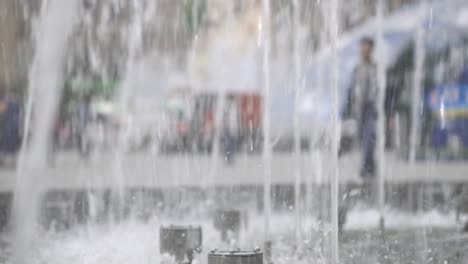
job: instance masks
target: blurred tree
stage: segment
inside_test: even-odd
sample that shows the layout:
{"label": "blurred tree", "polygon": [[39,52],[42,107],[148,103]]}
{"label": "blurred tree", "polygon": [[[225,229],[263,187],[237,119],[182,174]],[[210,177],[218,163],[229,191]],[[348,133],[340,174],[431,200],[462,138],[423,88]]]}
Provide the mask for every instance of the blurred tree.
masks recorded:
{"label": "blurred tree", "polygon": [[26,35],[25,26],[25,22],[19,4],[17,0],[2,0],[0,3],[0,89],[4,91],[17,89],[20,87],[24,86],[24,80],[26,79],[25,72],[26,72],[25,65],[21,63],[24,40]]}
{"label": "blurred tree", "polygon": [[188,26],[189,30],[189,31],[192,35],[196,33],[203,22],[204,15],[206,11],[206,0],[186,0],[185,2],[186,22]]}

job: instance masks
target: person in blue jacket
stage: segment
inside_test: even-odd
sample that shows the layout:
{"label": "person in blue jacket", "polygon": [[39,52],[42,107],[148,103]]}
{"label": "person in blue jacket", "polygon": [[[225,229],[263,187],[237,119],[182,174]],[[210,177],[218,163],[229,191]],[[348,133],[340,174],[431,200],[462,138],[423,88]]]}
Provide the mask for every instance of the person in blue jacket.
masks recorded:
{"label": "person in blue jacket", "polygon": [[13,154],[17,152],[19,148],[21,143],[20,126],[20,122],[21,108],[19,103],[14,95],[8,93],[1,100],[0,106],[0,110],[2,117],[2,123],[0,131],[0,152],[3,154]]}

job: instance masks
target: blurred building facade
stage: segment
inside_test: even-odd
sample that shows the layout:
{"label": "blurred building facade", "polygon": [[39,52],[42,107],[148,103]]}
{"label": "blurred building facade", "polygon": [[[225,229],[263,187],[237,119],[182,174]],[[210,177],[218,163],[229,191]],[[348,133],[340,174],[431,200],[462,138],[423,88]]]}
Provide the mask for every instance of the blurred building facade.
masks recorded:
{"label": "blurred building facade", "polygon": [[[368,19],[375,15],[376,10],[377,0],[347,0],[345,1],[341,1],[341,16],[340,21],[342,30],[346,31],[357,26]],[[387,13],[391,13],[397,10],[402,8],[406,5],[418,2],[415,0],[383,0],[386,4],[385,8]]]}
{"label": "blurred building facade", "polygon": [[[261,14],[261,0],[239,0],[233,1],[211,0],[142,0],[139,9],[132,6],[131,1],[124,1],[122,6],[115,7],[117,1],[103,0],[101,1],[83,1],[85,9],[85,18],[74,37],[68,70],[70,74],[102,76],[111,79],[119,78],[125,70],[128,53],[128,36],[135,13],[139,13],[139,18],[143,27],[140,56],[154,55],[175,58],[176,64],[185,66],[196,35],[201,38],[223,23],[229,23],[229,18],[237,21],[246,20],[244,24],[249,25],[242,34],[257,37],[258,24]],[[29,22],[25,22],[23,5],[28,5],[30,10],[38,9],[39,1],[1,0],[0,8],[0,86],[8,89],[23,85],[26,75],[30,51],[24,43],[29,43],[30,36],[28,32]],[[302,36],[305,50],[317,49],[320,45],[320,39],[323,39],[325,19],[323,15],[325,1],[299,1]],[[294,11],[290,0],[272,0],[273,55],[277,54],[280,50],[291,50],[292,44],[291,32]],[[341,0],[340,31],[346,31],[351,29],[375,14],[375,0]],[[393,11],[416,0],[388,0],[388,10]]]}

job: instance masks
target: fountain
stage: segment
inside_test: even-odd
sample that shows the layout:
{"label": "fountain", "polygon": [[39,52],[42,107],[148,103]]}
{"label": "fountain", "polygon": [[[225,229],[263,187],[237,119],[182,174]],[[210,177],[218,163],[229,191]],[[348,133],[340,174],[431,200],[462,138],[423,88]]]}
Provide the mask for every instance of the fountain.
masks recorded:
{"label": "fountain", "polygon": [[[0,226],[8,230],[9,209],[13,203],[11,226],[14,236],[0,235],[0,263],[167,263],[235,264],[286,263],[466,263],[463,249],[468,242],[458,231],[463,229],[466,161],[443,162],[443,150],[432,147],[435,125],[451,118],[449,99],[457,94],[444,92],[452,87],[453,75],[468,59],[468,47],[458,14],[468,9],[468,4],[461,0],[429,1],[400,5],[403,1],[375,1],[375,5],[363,1],[251,0],[144,0],[132,1],[110,0],[43,0],[37,5],[21,1],[33,39],[28,74],[28,89],[19,101],[24,102],[23,142],[18,158],[16,172],[0,166]],[[342,135],[352,130],[342,122],[342,107],[352,70],[359,58],[358,42],[364,35],[376,40],[375,63],[379,92],[376,154],[375,203],[365,203],[359,169],[361,161],[357,141],[346,151],[341,142]],[[401,87],[402,109],[393,119],[388,110],[387,87]],[[450,157],[463,154],[462,140],[449,134],[448,145],[457,145]],[[404,140],[397,149],[386,149],[389,138]],[[430,94],[431,83],[448,84],[437,94]],[[436,108],[427,109],[426,104],[442,103],[439,113]],[[433,161],[421,160],[420,156],[431,157],[431,151],[437,152]],[[445,115],[442,119],[431,119],[427,113]],[[83,143],[90,153],[79,153]],[[437,81],[428,77],[437,71]]]}

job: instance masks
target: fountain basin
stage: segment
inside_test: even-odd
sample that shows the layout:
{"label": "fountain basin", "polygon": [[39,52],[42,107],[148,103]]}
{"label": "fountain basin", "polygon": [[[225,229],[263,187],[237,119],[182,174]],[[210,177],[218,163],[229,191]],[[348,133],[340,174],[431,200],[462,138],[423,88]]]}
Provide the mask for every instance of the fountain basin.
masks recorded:
{"label": "fountain basin", "polygon": [[215,250],[211,251],[208,255],[208,264],[263,264],[263,254],[259,249],[251,251],[243,251],[239,250],[235,251],[221,251]]}

